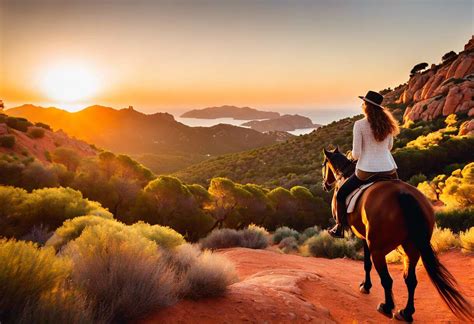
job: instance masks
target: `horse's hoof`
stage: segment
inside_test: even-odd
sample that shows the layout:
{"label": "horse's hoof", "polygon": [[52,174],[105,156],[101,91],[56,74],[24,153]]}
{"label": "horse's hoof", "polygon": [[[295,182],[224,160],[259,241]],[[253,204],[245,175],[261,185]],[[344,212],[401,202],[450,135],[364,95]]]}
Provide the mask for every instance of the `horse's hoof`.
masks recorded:
{"label": "horse's hoof", "polygon": [[388,310],[386,309],[386,305],[384,303],[380,303],[377,307],[377,311],[383,315],[391,319],[393,317],[392,310],[393,309]]}
{"label": "horse's hoof", "polygon": [[360,292],[363,294],[370,294],[370,290],[365,288],[364,284],[363,286],[362,284],[360,287]]}
{"label": "horse's hoof", "polygon": [[397,320],[400,321],[408,322],[409,323],[413,322],[413,317],[410,315],[406,315],[403,310],[398,310],[394,315],[393,317]]}

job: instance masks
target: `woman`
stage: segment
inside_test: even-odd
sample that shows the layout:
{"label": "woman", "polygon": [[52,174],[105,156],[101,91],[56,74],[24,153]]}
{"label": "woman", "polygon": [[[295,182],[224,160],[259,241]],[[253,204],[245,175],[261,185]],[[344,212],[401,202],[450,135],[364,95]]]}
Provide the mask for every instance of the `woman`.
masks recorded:
{"label": "woman", "polygon": [[346,199],[349,194],[363,184],[370,182],[377,175],[393,178],[397,178],[396,170],[397,166],[390,152],[393,145],[393,137],[399,133],[399,130],[397,122],[390,112],[382,107],[383,96],[377,92],[369,91],[365,97],[359,96],[364,102],[362,106],[365,117],[355,122],[353,130],[353,140],[352,157],[357,160],[356,169],[355,173],[347,179],[339,189],[336,196],[337,204],[337,225],[328,232],[333,236],[340,238],[344,238],[344,226],[348,226],[347,222]]}

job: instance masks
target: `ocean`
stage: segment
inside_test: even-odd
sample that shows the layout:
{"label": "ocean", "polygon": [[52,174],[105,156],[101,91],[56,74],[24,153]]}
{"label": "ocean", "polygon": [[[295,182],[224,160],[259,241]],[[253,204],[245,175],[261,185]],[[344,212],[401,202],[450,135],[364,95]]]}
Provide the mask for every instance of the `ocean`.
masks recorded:
{"label": "ocean", "polygon": [[[276,110],[266,109],[264,110],[273,111],[277,111],[281,114],[298,114],[310,118],[314,124],[320,124],[325,125],[343,118],[350,117],[361,113],[361,107],[355,107],[353,108],[344,108],[324,109],[302,110],[298,110],[290,109],[286,111],[281,109]],[[192,118],[183,118],[178,116],[182,113],[174,114],[176,120],[186,125],[195,127],[199,126],[208,127],[220,124],[227,124],[239,126],[247,121],[244,120],[237,120],[230,118],[204,119]],[[288,132],[294,135],[301,135],[309,133],[314,130],[311,128],[304,128]]]}

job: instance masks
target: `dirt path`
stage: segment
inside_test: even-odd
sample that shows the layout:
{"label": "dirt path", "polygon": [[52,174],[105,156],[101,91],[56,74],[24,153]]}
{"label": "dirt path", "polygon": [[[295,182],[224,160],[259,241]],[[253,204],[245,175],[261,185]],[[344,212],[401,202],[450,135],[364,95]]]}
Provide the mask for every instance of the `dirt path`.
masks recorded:
{"label": "dirt path", "polygon": [[[332,260],[281,254],[270,250],[254,250],[237,248],[219,251],[235,263],[240,281],[230,287],[228,294],[224,297],[194,301],[182,301],[171,307],[162,310],[150,318],[146,323],[236,323],[243,322],[266,323],[313,322],[322,323],[394,323],[376,312],[376,306],[383,298],[383,291],[375,270],[372,277],[374,284],[370,295],[359,294],[358,286],[363,277],[363,262],[344,259]],[[423,267],[419,265],[417,273],[419,283],[416,291],[415,300],[416,312],[414,316],[416,323],[459,323],[444,304],[431,283]],[[470,300],[474,300],[474,257],[457,252],[449,252],[441,256],[442,263],[451,271]],[[394,293],[397,309],[405,306],[407,292],[402,276],[402,265],[390,265],[390,272],[394,281]]]}

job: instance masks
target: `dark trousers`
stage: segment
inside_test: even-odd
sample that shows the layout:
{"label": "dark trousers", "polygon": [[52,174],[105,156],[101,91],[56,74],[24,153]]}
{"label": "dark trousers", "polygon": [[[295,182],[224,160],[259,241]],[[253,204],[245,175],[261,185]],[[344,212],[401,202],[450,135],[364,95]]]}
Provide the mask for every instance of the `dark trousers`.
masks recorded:
{"label": "dark trousers", "polygon": [[346,199],[350,193],[362,185],[366,183],[370,182],[370,179],[365,181],[360,179],[354,174],[348,178],[339,189],[336,196],[337,206],[337,212],[336,219],[337,223],[347,226],[347,218]]}
{"label": "dark trousers", "polygon": [[362,180],[356,176],[357,170],[356,172],[345,181],[339,189],[336,196],[337,208],[337,212],[336,219],[337,223],[338,223],[348,227],[347,218],[346,199],[350,193],[362,185],[375,181],[395,179],[399,179],[396,171],[381,172],[373,173],[365,173],[365,175],[370,175],[366,179]]}

